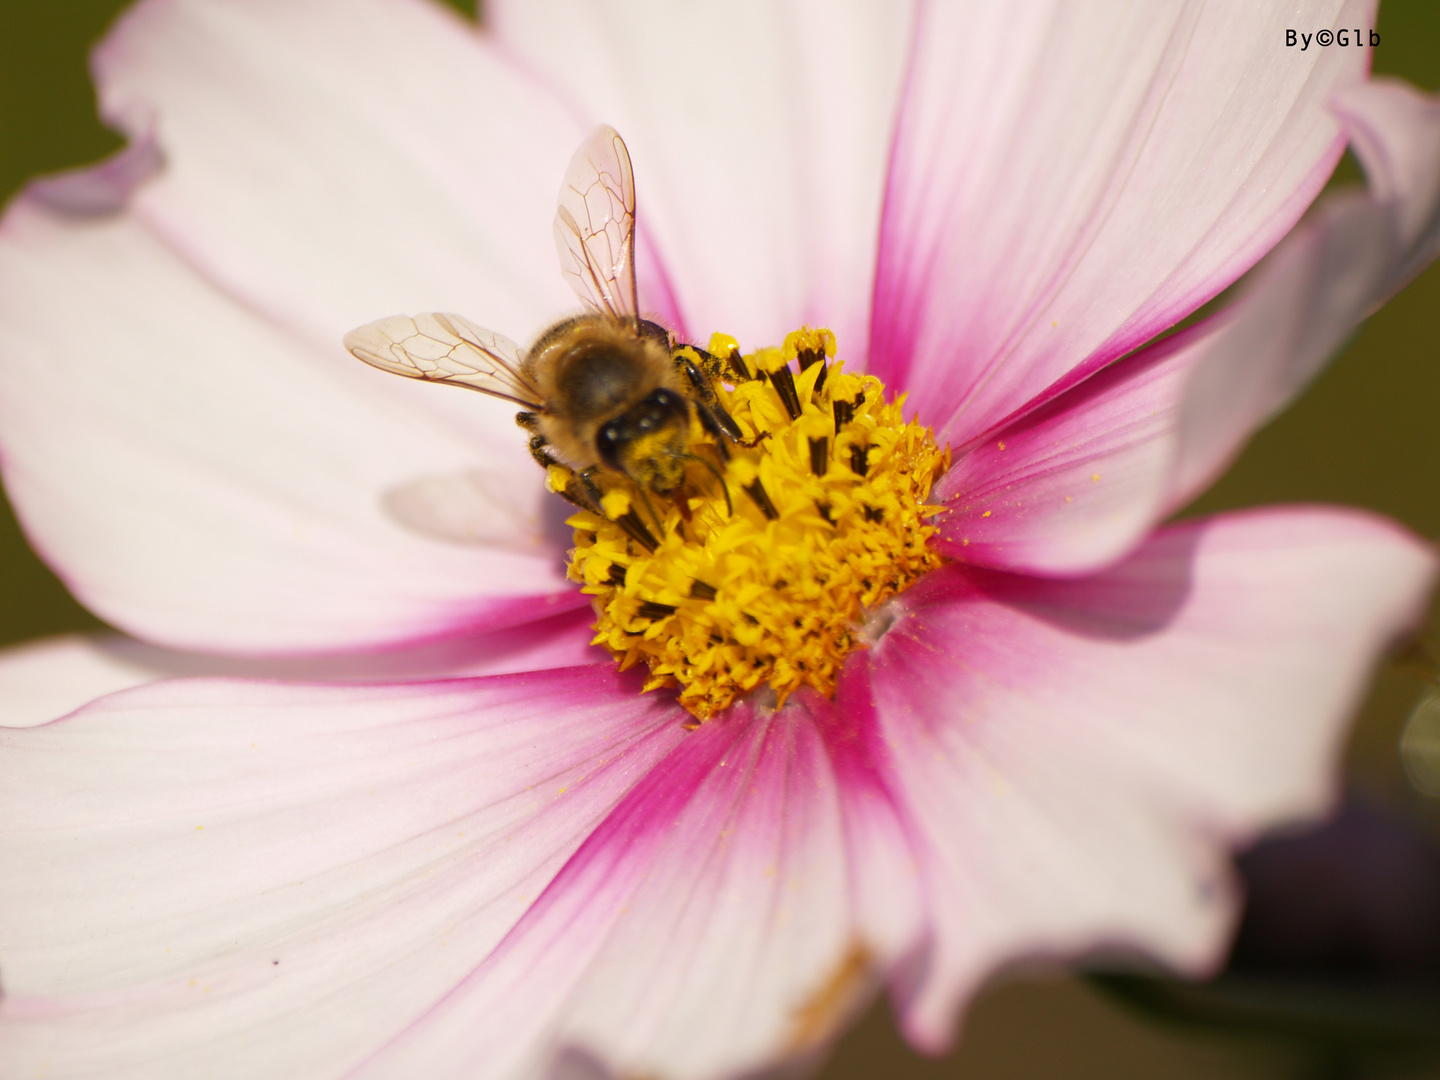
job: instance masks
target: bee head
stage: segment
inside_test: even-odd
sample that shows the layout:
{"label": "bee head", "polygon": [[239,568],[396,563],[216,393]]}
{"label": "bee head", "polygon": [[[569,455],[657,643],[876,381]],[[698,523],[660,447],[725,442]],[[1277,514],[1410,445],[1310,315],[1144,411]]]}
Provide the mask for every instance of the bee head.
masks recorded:
{"label": "bee head", "polygon": [[676,489],[684,480],[684,465],[690,433],[690,411],[686,398],[674,391],[661,386],[624,413],[601,425],[596,435],[596,449],[602,463],[623,473],[636,483],[660,494],[666,494]]}

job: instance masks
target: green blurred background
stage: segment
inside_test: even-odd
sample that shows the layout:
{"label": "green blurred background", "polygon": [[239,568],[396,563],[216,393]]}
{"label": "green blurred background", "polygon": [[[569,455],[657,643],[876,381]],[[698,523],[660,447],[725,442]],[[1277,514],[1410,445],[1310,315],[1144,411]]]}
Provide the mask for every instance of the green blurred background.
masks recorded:
{"label": "green blurred background", "polygon": [[[1258,435],[1237,464],[1186,515],[1275,502],[1320,501],[1365,507],[1395,517],[1428,538],[1440,537],[1440,271],[1434,267],[1371,319],[1302,399]],[[960,1048],[942,1060],[919,1059],[901,1043],[882,1004],[843,1040],[824,1075],[831,1080],[877,1078],[1020,1080],[1143,1077],[1203,1078],[1299,1075],[1308,1071],[1289,1046],[1262,1040],[1197,1036],[1152,1024],[1113,1004],[1084,980],[1056,973],[1010,976],[989,990],[972,1010]],[[32,175],[95,161],[120,145],[97,121],[85,63],[86,51],[125,4],[123,0],[0,0],[0,199],[7,199]],[[1440,833],[1438,808],[1407,785],[1397,754],[1397,737],[1426,684],[1418,668],[1397,659],[1382,668],[1350,742],[1347,765],[1353,788]],[[7,507],[0,505],[0,645],[76,630],[102,629],[31,552]],[[1391,0],[1382,6],[1374,70],[1403,77],[1429,90],[1440,88],[1440,0]],[[1384,1075],[1440,1075],[1440,1068],[1412,1062]],[[1334,183],[1358,183],[1360,173],[1347,157]],[[1440,620],[1433,608],[1428,635],[1433,648]],[[473,14],[475,4],[453,0],[455,7]]]}

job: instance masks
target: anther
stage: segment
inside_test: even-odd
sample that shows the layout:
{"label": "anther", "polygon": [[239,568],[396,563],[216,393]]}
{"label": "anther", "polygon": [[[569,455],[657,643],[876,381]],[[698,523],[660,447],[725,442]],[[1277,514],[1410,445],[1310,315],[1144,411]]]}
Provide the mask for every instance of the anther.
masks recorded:
{"label": "anther", "polygon": [[829,440],[825,437],[809,438],[808,442],[811,472],[816,476],[824,476],[828,468],[829,446]]}
{"label": "anther", "polygon": [[738,348],[733,348],[727,358],[729,366],[739,382],[751,381],[753,377],[747,367]]}
{"label": "anther", "polygon": [[644,618],[653,621],[665,618],[674,614],[678,609],[674,606],[652,601],[642,601],[639,605],[637,612],[638,617]]}
{"label": "anther", "polygon": [[774,520],[778,519],[779,514],[758,477],[750,484],[743,488],[767,519]]}
{"label": "anther", "polygon": [[866,521],[873,523],[878,523],[882,521],[884,516],[883,510],[867,505],[863,507],[863,514]]}
{"label": "anther", "polygon": [[791,419],[798,419],[801,414],[801,407],[794,381],[793,374],[787,366],[782,366],[770,373],[772,382]]}
{"label": "anther", "polygon": [[868,472],[868,461],[869,447],[853,443],[850,449],[850,466],[853,472],[864,477]]}
{"label": "anther", "polygon": [[622,588],[626,580],[626,567],[617,563],[612,563],[609,568],[607,579],[607,583]]}
{"label": "anther", "polygon": [[821,349],[799,349],[797,353],[799,368],[802,373],[816,363],[821,364],[821,370],[818,374],[814,386],[814,390],[817,394],[823,389],[829,369],[825,364],[825,352]]}
{"label": "anther", "polygon": [[850,402],[837,399],[832,404],[836,434],[840,433],[842,429],[853,421],[854,413],[854,405]]}
{"label": "anther", "polygon": [[690,597],[706,601],[711,601],[715,599],[718,594],[716,589],[712,586],[697,579],[692,581],[689,593]]}
{"label": "anther", "polygon": [[643,520],[638,516],[634,510],[630,510],[616,519],[616,523],[634,540],[652,552],[659,548],[659,543]]}

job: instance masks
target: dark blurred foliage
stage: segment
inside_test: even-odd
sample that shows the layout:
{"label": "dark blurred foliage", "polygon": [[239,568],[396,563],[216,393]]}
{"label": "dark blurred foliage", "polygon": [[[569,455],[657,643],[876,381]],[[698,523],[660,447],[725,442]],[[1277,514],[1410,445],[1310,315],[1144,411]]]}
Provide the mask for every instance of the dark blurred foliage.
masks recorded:
{"label": "dark blurred foliage", "polygon": [[[1189,984],[1130,973],[1079,979],[1061,974],[1014,974],[996,983],[971,1009],[960,1048],[940,1060],[921,1059],[906,1048],[880,1002],[840,1044],[823,1075],[830,1080],[970,1077],[979,1080],[1268,1077],[1440,1076],[1440,1059],[1429,1054],[1440,1026],[1440,853],[1440,813],[1406,785],[1395,750],[1400,730],[1424,683],[1414,670],[1396,662],[1383,668],[1354,732],[1346,762],[1354,796],[1344,814],[1318,832],[1278,837],[1256,847],[1239,862],[1252,896],[1230,971],[1211,984]],[[1294,406],[1260,433],[1231,471],[1186,514],[1278,502],[1321,501],[1367,507],[1395,517],[1432,539],[1440,532],[1440,274],[1433,268],[1367,323],[1347,350]],[[126,3],[121,0],[0,0],[0,199],[8,198],[28,176],[91,162],[117,148],[120,140],[97,122],[85,65],[85,51]],[[0,644],[100,625],[30,552],[7,509],[0,505]],[[1433,90],[1440,86],[1440,4],[1430,0],[1388,0],[1382,8],[1374,67]],[[1360,173],[1347,159],[1335,182],[1358,183]],[[476,3],[449,2],[473,17]]]}
{"label": "dark blurred foliage", "polygon": [[1239,866],[1249,893],[1245,915],[1236,937],[1229,972],[1303,978],[1342,978],[1358,986],[1405,985],[1440,980],[1440,845],[1417,823],[1373,805],[1362,797],[1352,800],[1336,818],[1317,829],[1271,838],[1239,857]]}

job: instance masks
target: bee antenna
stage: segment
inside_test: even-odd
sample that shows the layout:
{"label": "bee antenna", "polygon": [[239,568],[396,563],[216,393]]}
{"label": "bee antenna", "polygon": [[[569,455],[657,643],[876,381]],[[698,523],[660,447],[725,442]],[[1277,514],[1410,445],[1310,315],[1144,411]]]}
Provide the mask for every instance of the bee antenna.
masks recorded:
{"label": "bee antenna", "polygon": [[709,470],[719,482],[727,504],[727,516],[733,516],[733,505],[727,485],[721,473],[711,462],[704,458],[693,454],[683,454],[684,459],[697,462]]}

